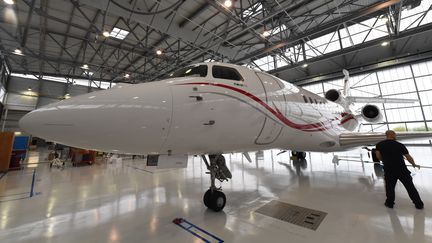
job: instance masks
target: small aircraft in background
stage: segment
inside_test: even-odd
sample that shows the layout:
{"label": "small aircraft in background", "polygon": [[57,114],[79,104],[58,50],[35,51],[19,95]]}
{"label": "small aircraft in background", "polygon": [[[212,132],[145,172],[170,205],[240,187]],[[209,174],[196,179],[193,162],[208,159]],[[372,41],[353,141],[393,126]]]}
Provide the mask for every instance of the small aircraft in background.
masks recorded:
{"label": "small aircraft in background", "polygon": [[[345,86],[343,91],[328,90],[324,98],[269,74],[240,66],[214,62],[194,64],[181,69],[169,75],[168,79],[159,81],[132,85],[120,84],[109,90],[99,91],[67,99],[30,112],[20,120],[20,127],[25,131],[36,136],[59,143],[76,147],[113,153],[126,153],[147,155],[148,160],[160,160],[178,158],[187,159],[187,155],[201,155],[210,173],[211,183],[210,189],[204,194],[204,204],[209,208],[216,211],[222,210],[226,203],[226,198],[221,189],[215,186],[215,179],[222,181],[231,179],[231,173],[225,165],[223,153],[242,152],[250,160],[247,152],[277,148],[291,151],[300,158],[306,156],[303,151],[332,152],[346,150],[354,147],[374,144],[385,138],[382,133],[363,133],[353,132],[361,119],[371,122],[380,122],[383,115],[377,105],[365,104],[357,115],[349,108],[355,103],[416,102],[412,100],[349,96],[348,72],[344,70],[345,76]],[[398,134],[399,139],[431,137],[432,133],[407,133]]]}

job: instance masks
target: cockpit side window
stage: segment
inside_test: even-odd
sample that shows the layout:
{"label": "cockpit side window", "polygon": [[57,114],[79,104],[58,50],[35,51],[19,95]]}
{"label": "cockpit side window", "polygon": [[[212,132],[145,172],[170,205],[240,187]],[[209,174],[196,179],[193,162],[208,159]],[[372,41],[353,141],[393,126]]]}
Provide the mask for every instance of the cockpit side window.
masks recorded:
{"label": "cockpit side window", "polygon": [[218,78],[231,80],[235,80],[239,81],[243,80],[243,79],[237,70],[234,68],[227,67],[214,65],[212,69],[212,74],[214,78]]}
{"label": "cockpit side window", "polygon": [[170,78],[181,77],[206,77],[208,72],[208,66],[206,65],[196,65],[194,66],[190,66],[182,68],[176,71],[169,76]]}

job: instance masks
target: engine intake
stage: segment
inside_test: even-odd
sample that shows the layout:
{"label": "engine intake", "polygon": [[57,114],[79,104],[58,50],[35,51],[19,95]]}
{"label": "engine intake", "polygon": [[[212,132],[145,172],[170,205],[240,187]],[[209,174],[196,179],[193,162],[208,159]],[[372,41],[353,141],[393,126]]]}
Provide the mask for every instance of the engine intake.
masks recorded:
{"label": "engine intake", "polygon": [[331,101],[334,102],[338,101],[340,99],[341,95],[339,91],[334,89],[330,89],[332,90],[328,90],[325,94],[325,97],[326,99]]}
{"label": "engine intake", "polygon": [[361,113],[361,114],[364,120],[370,122],[374,122],[372,123],[378,122],[382,120],[382,114],[380,110],[377,106],[373,105],[366,105],[362,108]]}

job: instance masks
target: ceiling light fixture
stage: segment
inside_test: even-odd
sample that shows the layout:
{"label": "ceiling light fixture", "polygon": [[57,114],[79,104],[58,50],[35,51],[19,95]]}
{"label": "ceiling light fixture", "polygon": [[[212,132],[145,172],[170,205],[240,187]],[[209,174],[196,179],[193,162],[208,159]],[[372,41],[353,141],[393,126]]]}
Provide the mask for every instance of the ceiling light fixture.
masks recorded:
{"label": "ceiling light fixture", "polygon": [[83,69],[88,69],[90,67],[86,64],[84,64],[80,67]]}
{"label": "ceiling light fixture", "polygon": [[12,0],[3,0],[4,2],[5,3],[9,5],[12,5],[16,3]]}
{"label": "ceiling light fixture", "polygon": [[389,42],[385,41],[381,43],[381,47],[382,45],[384,47],[389,45]]}
{"label": "ceiling light fixture", "polygon": [[23,55],[22,51],[20,50],[22,49],[16,48],[13,53],[17,55]]}
{"label": "ceiling light fixture", "polygon": [[131,75],[126,73],[124,76],[124,78],[129,78],[130,76]]}
{"label": "ceiling light fixture", "polygon": [[225,0],[224,4],[226,8],[227,7],[228,8],[232,6],[232,1],[230,0]]}
{"label": "ceiling light fixture", "polygon": [[263,38],[264,37],[266,37],[270,36],[270,32],[266,30],[262,33]]}
{"label": "ceiling light fixture", "polygon": [[32,88],[30,87],[29,86],[27,90],[29,91],[32,91]]}
{"label": "ceiling light fixture", "polygon": [[105,31],[102,33],[104,37],[110,37],[110,32],[109,31]]}
{"label": "ceiling light fixture", "polygon": [[304,68],[308,67],[308,64],[306,63],[301,66]]}
{"label": "ceiling light fixture", "polygon": [[162,53],[162,50],[158,49],[157,51],[156,49],[156,54],[158,55],[162,55],[163,51]]}

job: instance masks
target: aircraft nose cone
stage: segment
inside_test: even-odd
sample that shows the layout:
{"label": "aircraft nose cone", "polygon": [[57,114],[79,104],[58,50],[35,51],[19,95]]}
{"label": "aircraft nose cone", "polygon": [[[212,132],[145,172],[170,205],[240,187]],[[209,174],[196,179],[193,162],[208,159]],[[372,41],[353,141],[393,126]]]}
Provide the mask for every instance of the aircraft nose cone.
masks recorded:
{"label": "aircraft nose cone", "polygon": [[19,122],[20,127],[26,132],[38,137],[51,141],[75,147],[112,152],[121,152],[137,154],[158,153],[168,136],[172,113],[172,96],[168,87],[150,83],[129,86],[81,95],[46,106],[31,112],[23,117]]}

